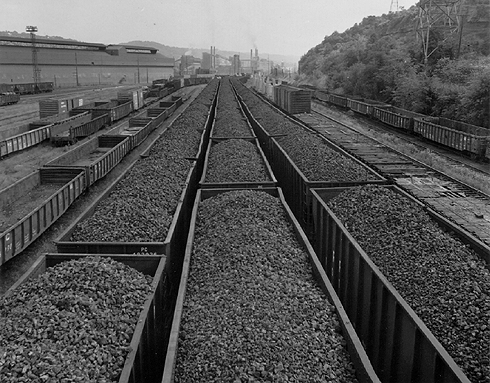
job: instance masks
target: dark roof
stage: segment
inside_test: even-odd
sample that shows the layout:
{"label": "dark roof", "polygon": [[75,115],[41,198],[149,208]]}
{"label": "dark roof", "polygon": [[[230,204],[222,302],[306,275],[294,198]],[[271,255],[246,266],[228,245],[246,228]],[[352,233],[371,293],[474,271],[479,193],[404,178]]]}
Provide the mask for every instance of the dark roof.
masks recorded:
{"label": "dark roof", "polygon": [[[147,47],[131,45],[117,44],[112,44],[108,45],[99,43],[90,43],[68,40],[62,40],[41,38],[36,35],[36,43],[41,44],[65,45],[68,46],[77,46],[97,48],[101,50],[105,50],[108,46],[121,46],[127,49],[140,50],[149,51],[154,54],[159,50],[152,47]],[[17,37],[5,36],[0,36],[0,41],[18,42],[27,43],[31,42],[30,38]]]}
{"label": "dark roof", "polygon": [[[41,38],[36,36],[36,43],[43,44],[66,45],[79,46],[94,47],[102,49],[105,49],[106,45],[98,43],[89,43],[76,41],[66,40],[61,40]],[[32,39],[28,38],[16,37],[4,36],[0,36],[0,41],[20,42],[25,43],[30,43]]]}

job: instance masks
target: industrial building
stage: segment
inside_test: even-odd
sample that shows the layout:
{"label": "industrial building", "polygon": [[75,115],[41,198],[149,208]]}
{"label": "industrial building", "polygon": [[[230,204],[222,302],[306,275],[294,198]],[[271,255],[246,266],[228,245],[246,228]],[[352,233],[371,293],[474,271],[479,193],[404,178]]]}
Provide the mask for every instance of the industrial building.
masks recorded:
{"label": "industrial building", "polygon": [[53,82],[55,87],[79,85],[151,83],[155,79],[168,78],[174,74],[174,59],[159,54],[155,48],[129,45],[108,45],[65,40],[59,40],[40,38],[36,37],[34,41],[29,38],[5,36],[0,36],[0,83],[32,83],[34,75],[33,58],[35,57],[37,72],[41,82],[49,81]]}

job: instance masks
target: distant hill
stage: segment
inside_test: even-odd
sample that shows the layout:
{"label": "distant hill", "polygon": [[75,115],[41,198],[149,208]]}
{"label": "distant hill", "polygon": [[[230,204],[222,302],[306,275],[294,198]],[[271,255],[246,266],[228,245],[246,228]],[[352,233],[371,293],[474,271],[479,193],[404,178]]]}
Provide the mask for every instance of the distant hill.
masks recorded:
{"label": "distant hill", "polygon": [[[30,38],[30,33],[25,32],[9,31],[0,31],[0,36],[18,37],[25,38]],[[78,41],[74,39],[69,39],[58,36],[52,36],[36,34],[36,36],[40,38],[57,40],[74,41]]]}

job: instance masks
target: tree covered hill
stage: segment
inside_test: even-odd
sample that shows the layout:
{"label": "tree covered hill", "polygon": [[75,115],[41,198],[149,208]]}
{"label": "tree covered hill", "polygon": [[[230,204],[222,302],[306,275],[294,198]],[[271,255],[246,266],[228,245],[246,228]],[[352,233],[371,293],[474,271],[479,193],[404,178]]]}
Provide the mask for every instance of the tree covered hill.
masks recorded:
{"label": "tree covered hill", "polygon": [[478,125],[489,127],[490,87],[490,3],[486,0],[466,0],[460,11],[463,15],[462,34],[433,29],[430,35],[429,52],[434,51],[425,63],[420,36],[416,32],[419,10],[417,6],[395,13],[368,17],[342,33],[335,32],[307,52],[299,61],[300,75],[297,80],[299,84],[307,83],[338,93],[356,95],[384,101],[417,112],[461,120]]}

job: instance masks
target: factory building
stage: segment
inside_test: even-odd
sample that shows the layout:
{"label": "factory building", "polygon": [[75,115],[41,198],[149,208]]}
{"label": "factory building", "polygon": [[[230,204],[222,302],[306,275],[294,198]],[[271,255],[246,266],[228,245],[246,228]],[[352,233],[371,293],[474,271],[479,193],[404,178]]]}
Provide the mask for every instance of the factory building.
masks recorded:
{"label": "factory building", "polygon": [[0,36],[0,83],[33,83],[33,47],[35,47],[39,81],[43,82],[48,81],[53,82],[56,87],[79,85],[151,83],[155,79],[168,78],[174,74],[174,59],[159,54],[155,48],[149,47],[126,45],[108,45],[67,40],[60,40],[41,38],[35,38],[35,43],[29,38],[5,36]]}

